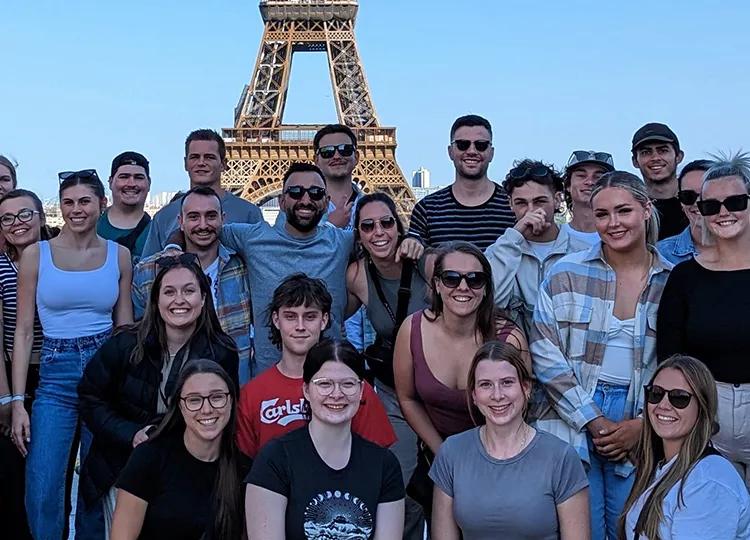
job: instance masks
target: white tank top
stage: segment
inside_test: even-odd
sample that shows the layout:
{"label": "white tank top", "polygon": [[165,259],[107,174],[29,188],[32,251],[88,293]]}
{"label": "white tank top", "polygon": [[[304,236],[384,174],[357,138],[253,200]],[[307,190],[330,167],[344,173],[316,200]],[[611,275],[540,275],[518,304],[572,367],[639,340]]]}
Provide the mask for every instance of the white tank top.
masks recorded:
{"label": "white tank top", "polygon": [[599,380],[605,382],[616,385],[629,386],[633,375],[634,340],[635,332],[635,318],[621,320],[613,315],[608,332],[608,337],[602,362]]}
{"label": "white tank top", "polygon": [[70,339],[99,334],[112,328],[113,324],[112,313],[119,296],[119,284],[120,274],[118,260],[118,244],[108,239],[105,263],[97,269],[85,271],[68,271],[57,268],[54,264],[48,241],[39,241],[40,253],[36,298],[37,308],[44,336],[55,339]]}

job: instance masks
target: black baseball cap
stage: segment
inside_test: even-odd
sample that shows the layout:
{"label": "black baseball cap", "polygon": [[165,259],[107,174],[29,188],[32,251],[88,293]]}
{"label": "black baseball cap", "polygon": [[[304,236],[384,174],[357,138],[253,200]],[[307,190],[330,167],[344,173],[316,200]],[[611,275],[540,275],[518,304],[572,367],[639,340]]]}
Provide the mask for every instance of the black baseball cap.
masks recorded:
{"label": "black baseball cap", "polygon": [[145,170],[146,176],[150,177],[149,164],[148,160],[142,154],[132,151],[127,151],[120,154],[113,159],[111,167],[111,172],[110,177],[113,177],[119,168],[124,165],[132,165],[141,166]]}
{"label": "black baseball cap", "polygon": [[673,144],[677,152],[680,148],[679,141],[676,135],[667,125],[660,123],[648,123],[636,131],[633,137],[631,150],[635,152],[638,147],[646,142],[655,141],[665,142]]}

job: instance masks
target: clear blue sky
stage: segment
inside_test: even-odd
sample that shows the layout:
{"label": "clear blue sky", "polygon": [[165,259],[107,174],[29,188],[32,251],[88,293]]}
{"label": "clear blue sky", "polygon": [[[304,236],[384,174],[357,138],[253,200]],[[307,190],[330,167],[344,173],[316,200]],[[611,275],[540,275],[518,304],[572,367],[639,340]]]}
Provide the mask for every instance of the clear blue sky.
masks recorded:
{"label": "clear blue sky", "polygon": [[[419,165],[431,169],[433,183],[450,184],[454,172],[446,154],[450,124],[459,114],[476,113],[488,117],[494,126],[495,157],[489,176],[500,181],[514,158],[535,157],[563,166],[572,149],[610,150],[619,169],[632,170],[628,154],[634,130],[647,121],[665,121],[678,133],[688,161],[715,150],[750,149],[750,39],[747,35],[750,5],[746,0],[700,1],[453,0],[361,0],[357,28],[358,45],[382,125],[398,127],[398,161],[407,178]],[[3,0],[0,9],[3,37],[0,52],[0,151],[18,159],[20,184],[48,197],[56,195],[56,171],[94,167],[106,178],[113,155],[130,148],[144,153],[152,163],[152,191],[176,190],[188,184],[182,165],[184,137],[193,129],[230,127],[239,93],[251,76],[263,27],[256,0],[138,0],[106,2],[99,0]],[[316,123],[336,120],[324,55],[296,54],[285,123]]]}

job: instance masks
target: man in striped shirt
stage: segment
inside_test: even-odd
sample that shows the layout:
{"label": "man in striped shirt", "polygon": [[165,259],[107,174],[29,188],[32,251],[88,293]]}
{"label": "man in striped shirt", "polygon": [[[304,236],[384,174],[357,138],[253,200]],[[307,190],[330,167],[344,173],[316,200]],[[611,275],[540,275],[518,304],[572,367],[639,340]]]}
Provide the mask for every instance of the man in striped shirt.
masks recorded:
{"label": "man in striped shirt", "polygon": [[508,195],[502,187],[488,178],[487,171],[494,154],[491,125],[486,119],[476,115],[468,115],[457,118],[450,131],[451,142],[448,148],[448,154],[455,167],[455,179],[453,184],[425,197],[415,205],[411,218],[409,235],[419,239],[430,247],[456,240],[469,241],[483,251],[495,242],[498,237],[515,224],[515,216],[510,208]]}

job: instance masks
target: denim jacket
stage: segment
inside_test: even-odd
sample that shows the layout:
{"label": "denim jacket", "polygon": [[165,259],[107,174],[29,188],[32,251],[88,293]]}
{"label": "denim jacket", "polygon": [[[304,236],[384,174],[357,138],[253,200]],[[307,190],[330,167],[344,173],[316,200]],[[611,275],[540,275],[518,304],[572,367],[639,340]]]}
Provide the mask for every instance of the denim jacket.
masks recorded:
{"label": "denim jacket", "polygon": [[691,234],[690,227],[686,227],[682,232],[674,236],[669,237],[662,240],[657,243],[657,249],[662,256],[671,263],[675,265],[695,257],[697,253]]}

